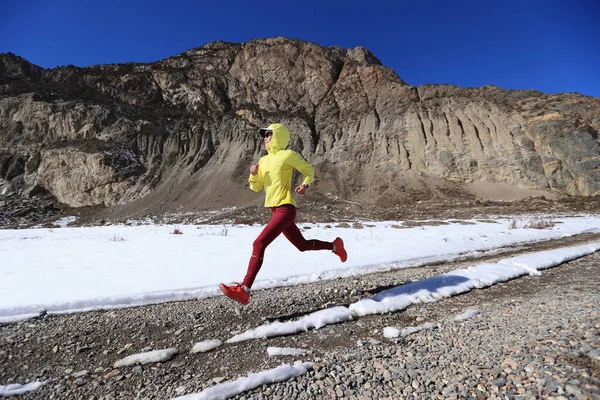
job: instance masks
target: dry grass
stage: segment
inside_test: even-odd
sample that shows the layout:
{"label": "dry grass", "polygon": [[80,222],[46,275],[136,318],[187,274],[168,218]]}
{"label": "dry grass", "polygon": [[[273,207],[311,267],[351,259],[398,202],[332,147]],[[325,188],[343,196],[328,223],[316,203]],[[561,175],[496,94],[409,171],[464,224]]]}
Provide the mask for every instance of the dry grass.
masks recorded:
{"label": "dry grass", "polygon": [[179,235],[184,233],[178,228],[175,228],[172,233],[172,234],[176,234]]}
{"label": "dry grass", "polygon": [[537,217],[535,218],[531,218],[525,221],[521,220],[514,219],[514,218],[510,220],[508,225],[508,229],[520,229],[518,228],[527,229],[548,229],[553,227],[557,223],[545,218]]}
{"label": "dry grass", "polygon": [[411,221],[406,221],[402,224],[406,227],[415,227],[430,226],[434,226],[449,225],[449,223],[445,221],[440,220],[428,221],[421,221],[409,220]]}
{"label": "dry grass", "polygon": [[203,231],[198,235],[201,236],[228,236],[228,229],[227,227],[224,223],[221,228],[217,230],[212,227],[198,227],[196,228]]}
{"label": "dry grass", "polygon": [[524,228],[529,229],[542,229],[551,228],[556,224],[552,221],[544,218],[531,218],[524,226]]}
{"label": "dry grass", "polygon": [[551,113],[545,114],[535,117],[530,120],[530,122],[546,121],[553,120],[557,120],[562,118],[561,114],[557,112],[553,112]]}

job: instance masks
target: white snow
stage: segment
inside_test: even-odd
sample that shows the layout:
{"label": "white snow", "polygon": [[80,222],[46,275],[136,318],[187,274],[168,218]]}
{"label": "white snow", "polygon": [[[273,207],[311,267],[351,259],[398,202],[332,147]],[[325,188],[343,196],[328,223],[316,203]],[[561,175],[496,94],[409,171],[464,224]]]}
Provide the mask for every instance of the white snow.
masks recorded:
{"label": "white snow", "polygon": [[270,324],[265,324],[237,335],[227,340],[226,343],[233,343],[255,339],[262,339],[271,337],[287,335],[307,331],[312,328],[317,329],[327,325],[334,324],[351,320],[357,316],[347,308],[339,306],[321,310],[306,315],[296,321],[280,322],[277,321]]}
{"label": "white snow", "polygon": [[457,315],[454,317],[454,321],[461,321],[473,318],[480,313],[479,312],[478,310],[470,309],[462,313]]}
{"label": "white snow", "polygon": [[[52,314],[125,307],[219,295],[218,283],[241,279],[245,273],[252,243],[263,226],[237,226],[151,225],[74,228],[65,227],[71,219],[60,220],[60,229],[0,230],[0,323],[21,320],[45,311]],[[304,232],[306,237],[332,241],[337,235],[344,239],[350,257],[345,264],[329,251],[299,253],[284,237],[276,239],[267,250],[263,266],[253,289],[291,285],[339,277],[346,277],[437,262],[453,261],[488,252],[499,252],[503,247],[558,238],[588,232],[599,232],[600,217],[588,216],[573,218],[551,218],[556,224],[550,229],[510,229],[506,219],[493,223],[470,220],[468,226],[452,220],[449,225],[395,229],[401,222],[362,222],[366,229],[331,228],[324,224],[306,224],[312,228]],[[380,292],[371,299],[363,299],[348,307],[334,307],[306,315],[296,321],[276,322],[251,329],[229,339],[228,343],[292,334],[354,319],[358,316],[402,310],[412,304],[433,301],[477,288],[482,288],[527,274],[538,275],[542,270],[600,250],[599,242],[590,244],[507,257],[495,263],[482,263]],[[285,380],[306,372],[312,364],[297,362],[214,386],[201,393],[180,397],[188,399],[225,398],[266,383]],[[164,361],[178,353],[176,348],[131,355],[115,363],[114,367]],[[0,386],[0,396],[9,396],[40,388],[44,383],[32,382],[24,385],[16,384]],[[385,337],[405,336],[415,331],[435,327],[424,324],[417,327],[383,329]],[[218,339],[195,343],[193,351],[209,351],[223,344]],[[269,355],[296,355],[304,349],[268,348]],[[455,318],[471,318],[476,310],[469,310]],[[179,228],[184,234],[173,235],[174,228]]]}
{"label": "white snow", "polygon": [[401,337],[405,337],[418,332],[429,329],[435,328],[439,328],[439,324],[429,322],[416,326],[411,326],[404,328],[400,331],[400,335]]}
{"label": "white snow", "polygon": [[297,348],[282,347],[284,348],[276,347],[268,347],[267,352],[269,356],[296,356],[303,355],[311,352],[309,350]]}
{"label": "white snow", "polygon": [[114,365],[115,368],[140,364],[156,363],[170,360],[173,357],[178,354],[178,349],[174,348],[168,348],[170,349],[157,350],[141,353],[133,354],[115,362]]}
{"label": "white snow", "polygon": [[56,220],[53,224],[61,228],[65,228],[66,227],[71,223],[75,222],[77,219],[77,217],[73,216],[69,216]]}
{"label": "white snow", "polygon": [[[0,230],[0,323],[25,319],[45,311],[50,314],[125,307],[219,295],[218,284],[241,279],[245,274],[253,241],[264,226],[143,225],[133,226],[118,225],[97,227],[11,230]],[[363,222],[364,229],[328,228],[328,224],[299,224],[312,228],[303,232],[306,237],[330,241],[339,235],[345,241],[349,256],[348,261],[342,264],[330,251],[298,252],[283,236],[276,239],[267,250],[264,263],[253,289],[290,285],[421,265],[433,262],[451,261],[516,244],[559,238],[585,232],[599,232],[600,217],[588,216],[575,218],[551,218],[557,223],[550,229],[509,229],[508,219],[498,219],[498,223],[489,223],[472,220],[468,226],[451,220],[448,225],[394,229],[403,222]],[[184,234],[171,234],[178,227]],[[61,220],[62,227],[73,218]],[[529,273],[537,273],[534,267]]]}
{"label": "white snow", "polygon": [[411,326],[401,329],[393,327],[385,327],[383,331],[383,336],[387,338],[405,337],[418,332],[425,330],[439,327],[439,324],[429,322],[416,326]]}
{"label": "white snow", "polygon": [[21,385],[23,384],[18,384],[0,385],[0,397],[7,397],[19,395],[32,391],[36,390],[43,386],[46,383],[42,382],[34,381],[36,382],[31,382],[27,384]]}
{"label": "white snow", "polygon": [[399,336],[400,335],[400,331],[398,328],[392,327],[385,327],[383,330],[383,336],[387,338],[395,338]]}
{"label": "white snow", "polygon": [[392,312],[402,310],[413,304],[432,302],[440,299],[469,291],[474,288],[482,288],[490,286],[498,282],[506,281],[539,270],[551,267],[600,250],[600,242],[586,245],[571,247],[526,254],[504,259],[496,263],[483,263],[464,269],[459,269],[454,271],[383,291],[379,293],[371,299],[363,299],[350,305],[350,309],[354,311],[359,316]]}
{"label": "white snow", "polygon": [[191,353],[197,353],[201,352],[202,353],[210,351],[221,346],[223,343],[222,341],[217,339],[212,339],[214,340],[207,340],[200,342],[196,343],[192,348],[190,352]]}
{"label": "white snow", "polygon": [[245,391],[251,390],[265,384],[280,382],[299,376],[305,373],[311,368],[313,363],[297,361],[293,364],[283,364],[276,368],[255,373],[251,373],[246,377],[216,385],[199,393],[185,395],[178,397],[172,400],[216,400],[229,398]]}

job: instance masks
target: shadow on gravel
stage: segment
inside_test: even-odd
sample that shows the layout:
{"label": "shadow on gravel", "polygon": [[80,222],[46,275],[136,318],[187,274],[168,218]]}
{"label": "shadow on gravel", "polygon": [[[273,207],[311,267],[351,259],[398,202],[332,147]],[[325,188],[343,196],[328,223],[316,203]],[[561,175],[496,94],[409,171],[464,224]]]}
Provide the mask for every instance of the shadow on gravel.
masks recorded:
{"label": "shadow on gravel", "polygon": [[[444,288],[456,287],[460,287],[462,283],[469,281],[469,278],[458,275],[449,275],[443,274],[407,284],[378,292],[372,299],[379,302],[389,297],[395,297],[403,295],[414,295],[419,297],[420,292],[424,295],[431,293],[439,293],[443,295],[453,295],[457,293],[457,289],[451,290],[444,290]],[[458,292],[462,292],[462,290],[458,290]]]}
{"label": "shadow on gravel", "polygon": [[409,280],[400,284],[392,284],[390,285],[380,286],[367,290],[366,293],[370,293],[374,295],[381,292],[398,287],[398,286],[412,283],[414,281]]}
{"label": "shadow on gravel", "polygon": [[264,320],[270,323],[277,321],[281,322],[288,321],[293,319],[302,317],[311,313],[315,312],[315,310],[311,310],[309,311],[292,313],[290,314],[277,316],[267,317]]}
{"label": "shadow on gravel", "polygon": [[[464,292],[460,285],[470,279],[459,275],[458,275],[440,275],[413,282],[409,281],[402,285],[387,285],[374,288],[368,292],[376,295],[371,298],[375,301],[380,302],[389,297],[394,297],[402,295],[420,297],[420,294],[427,299],[431,293],[438,293],[445,297]],[[310,311],[297,312],[289,314],[270,317],[264,319],[269,322],[277,321],[281,322],[296,319],[312,313],[319,310],[308,310]],[[335,306],[349,307],[351,303],[337,304]],[[444,288],[453,288],[449,290],[444,290]],[[369,295],[362,298],[369,298]]]}
{"label": "shadow on gravel", "polygon": [[[313,313],[321,310],[320,308],[311,310],[283,315],[268,317],[265,318],[265,321],[271,323],[276,321],[283,322],[296,319]],[[346,303],[342,304],[332,304],[331,307],[344,307],[348,308],[351,303]],[[322,309],[325,309],[330,307],[326,307]]]}

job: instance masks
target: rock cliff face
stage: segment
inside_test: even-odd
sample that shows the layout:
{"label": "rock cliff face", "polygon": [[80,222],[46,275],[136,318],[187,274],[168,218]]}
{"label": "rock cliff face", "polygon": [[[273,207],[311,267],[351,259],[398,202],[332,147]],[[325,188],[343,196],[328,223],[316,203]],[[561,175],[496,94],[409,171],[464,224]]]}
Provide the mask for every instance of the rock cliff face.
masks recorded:
{"label": "rock cliff face", "polygon": [[365,48],[327,48],[301,41],[276,38],[238,44],[214,42],[167,59],[148,64],[101,65],[83,68],[70,66],[44,70],[13,54],[0,54],[0,186],[8,187],[16,179],[47,190],[63,203],[73,207],[125,204],[132,210],[192,210],[243,204],[254,198],[246,188],[247,167],[262,154],[257,129],[275,121],[287,125],[293,133],[291,146],[317,167],[316,191],[336,193],[347,198],[394,201],[410,182],[432,178],[457,188],[478,183],[494,183],[559,194],[590,196],[600,194],[600,100],[576,94],[549,95],[534,91],[508,91],[495,87],[469,88],[441,85],[409,86]]}

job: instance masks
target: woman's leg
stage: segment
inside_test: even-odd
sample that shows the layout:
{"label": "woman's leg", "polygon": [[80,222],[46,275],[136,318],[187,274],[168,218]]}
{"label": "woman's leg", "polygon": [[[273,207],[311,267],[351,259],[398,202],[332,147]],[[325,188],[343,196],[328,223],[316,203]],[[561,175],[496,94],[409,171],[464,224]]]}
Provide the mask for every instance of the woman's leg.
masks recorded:
{"label": "woman's leg", "polygon": [[307,241],[303,236],[301,232],[295,223],[290,223],[283,231],[284,236],[296,247],[302,252],[306,251],[315,250],[333,250],[333,243],[312,239]]}
{"label": "woman's leg", "polygon": [[252,254],[249,263],[246,275],[243,282],[244,286],[250,288],[252,285],[262,265],[266,247],[278,236],[283,232],[288,225],[293,224],[296,213],[295,207],[284,205],[272,209],[272,218],[254,242]]}

